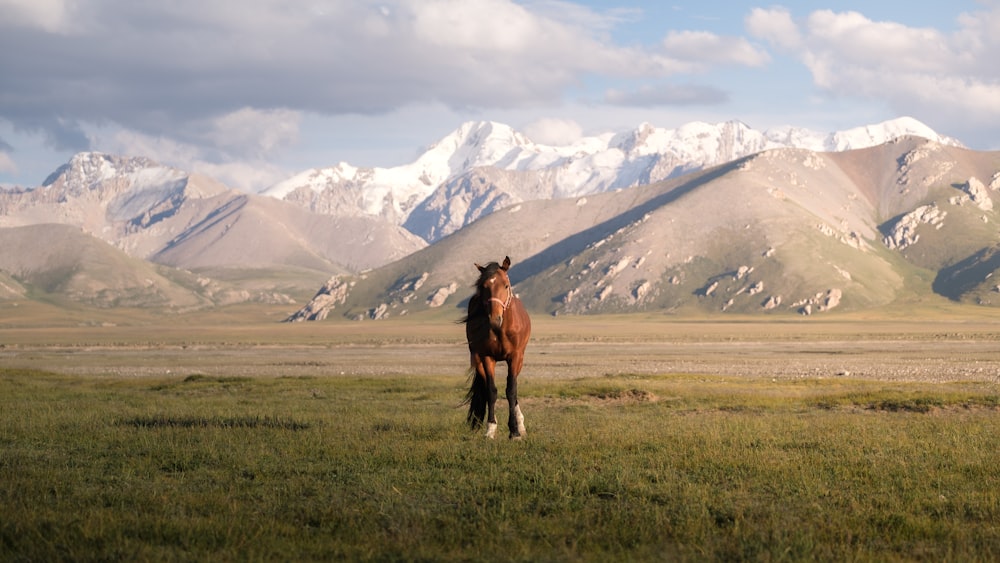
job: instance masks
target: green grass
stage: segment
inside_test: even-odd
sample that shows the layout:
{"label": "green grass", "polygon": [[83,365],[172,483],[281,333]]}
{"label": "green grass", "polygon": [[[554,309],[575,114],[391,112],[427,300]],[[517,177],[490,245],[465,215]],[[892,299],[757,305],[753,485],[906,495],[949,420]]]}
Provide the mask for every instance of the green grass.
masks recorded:
{"label": "green grass", "polygon": [[460,403],[466,383],[460,376],[279,378],[185,374],[170,378],[71,377],[43,371],[0,369],[0,560],[523,560],[913,560],[991,560],[1000,557],[1000,401],[995,385],[975,383],[925,385],[836,379],[778,382],[694,375],[595,377],[569,381],[525,380],[521,388],[529,435],[521,442],[490,441],[465,429]]}

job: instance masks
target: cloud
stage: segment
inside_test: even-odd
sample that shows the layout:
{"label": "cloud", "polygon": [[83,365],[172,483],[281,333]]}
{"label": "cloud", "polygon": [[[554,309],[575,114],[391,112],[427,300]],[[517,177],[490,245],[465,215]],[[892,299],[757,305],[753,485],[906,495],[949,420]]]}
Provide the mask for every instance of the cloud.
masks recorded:
{"label": "cloud", "polygon": [[564,146],[569,145],[583,136],[583,130],[580,124],[573,120],[550,118],[545,118],[530,123],[522,128],[523,133],[534,142],[554,146]]}
{"label": "cloud", "polygon": [[0,68],[7,91],[0,101],[0,115],[21,127],[49,128],[57,118],[80,127],[109,121],[145,134],[162,135],[246,108],[264,111],[377,114],[414,104],[439,103],[455,108],[500,108],[556,101],[587,76],[663,78],[698,67],[715,64],[760,65],[767,55],[744,40],[690,31],[668,35],[660,49],[615,44],[608,31],[637,14],[621,10],[600,12],[565,2],[516,3],[509,0],[404,0],[288,3],[281,0],[178,0],[170,2],[122,2],[114,0],[0,0]]}
{"label": "cloud", "polygon": [[796,57],[810,71],[815,87],[835,96],[883,101],[898,114],[918,115],[932,127],[949,129],[973,136],[987,128],[1000,127],[1000,62],[996,56],[1000,51],[1000,8],[995,4],[987,10],[960,16],[957,21],[959,29],[950,34],[931,28],[911,27],[896,22],[874,21],[857,12],[813,11],[802,21],[795,23],[785,9],[753,10],[746,20],[747,31]]}
{"label": "cloud", "polygon": [[806,23],[810,51],[823,55],[824,59],[845,65],[872,66],[900,72],[922,72],[927,73],[948,72],[959,55],[951,49],[948,39],[938,30],[927,28],[912,28],[893,22],[875,22],[856,12],[837,13],[827,10],[812,12]]}
{"label": "cloud", "polygon": [[178,141],[170,138],[145,135],[131,130],[115,129],[101,131],[93,140],[94,144],[101,146],[106,152],[128,155],[142,155],[161,163],[188,171],[207,175],[231,187],[250,192],[257,192],[287,177],[289,172],[265,160],[248,156],[241,158],[207,158],[205,147],[196,144]]}
{"label": "cloud", "polygon": [[8,27],[20,27],[33,28],[53,33],[65,32],[69,30],[72,19],[69,12],[69,8],[64,0],[0,0],[0,13]]}
{"label": "cloud", "polygon": [[792,19],[790,12],[784,8],[779,7],[770,9],[754,8],[747,17],[745,23],[748,32],[753,36],[767,40],[772,44],[785,49],[794,49],[801,44],[802,38],[798,27]]}
{"label": "cloud", "polygon": [[73,120],[54,115],[38,115],[30,118],[12,119],[8,120],[15,130],[31,132],[40,132],[46,145],[57,151],[78,151],[87,150],[89,146],[89,140],[86,132],[81,124]]}
{"label": "cloud", "polygon": [[[267,159],[296,145],[303,115],[383,115],[403,108],[437,104],[461,112],[486,108],[496,111],[527,106],[554,105],[595,77],[657,80],[718,64],[760,64],[765,54],[743,40],[689,32],[668,36],[662,46],[618,45],[610,30],[641,15],[633,10],[597,11],[578,4],[551,0],[523,3],[506,0],[387,0],[286,2],[282,0],[177,0],[169,2],[122,2],[118,0],[0,0],[0,76],[4,76],[0,116],[19,131],[42,132],[48,146],[60,150],[107,150],[91,141],[109,138],[96,132],[111,130],[129,131],[134,138],[167,139],[199,152],[201,160],[222,162],[226,159]],[[676,90],[673,97],[685,104],[692,96]],[[660,89],[661,103],[671,101]]]}
{"label": "cloud", "polygon": [[198,160],[183,169],[200,173],[217,180],[228,186],[249,192],[256,193],[279,182],[288,178],[288,171],[283,170],[269,162],[259,161],[249,161],[207,162]]}
{"label": "cloud", "polygon": [[250,156],[261,158],[279,149],[291,146],[297,141],[301,116],[300,112],[284,109],[261,110],[247,107],[208,120],[205,124],[202,138],[213,146],[238,157]]}
{"label": "cloud", "polygon": [[7,151],[0,147],[0,173],[17,174],[18,168],[12,157]]}
{"label": "cloud", "polygon": [[51,33],[62,3],[48,0],[35,9],[3,0],[2,9],[25,16],[0,22],[0,68],[10,89],[0,104],[0,114],[17,124],[44,127],[56,107],[62,119],[84,123],[111,121],[147,134],[162,134],[182,125],[247,108],[323,113],[384,113],[406,104],[439,102],[454,107],[501,107],[555,99],[587,73],[622,75],[666,75],[675,70],[673,62],[655,53],[611,44],[604,31],[614,18],[576,8],[569,19],[556,18],[550,10],[534,12],[507,0],[402,0],[379,2],[288,3],[277,0],[246,2],[225,0],[125,3],[108,0],[80,0],[72,33]]}
{"label": "cloud", "polygon": [[605,95],[605,102],[612,105],[625,106],[650,107],[674,105],[712,105],[726,103],[729,99],[729,95],[725,92],[714,87],[702,85],[682,84],[668,84],[656,86],[646,85],[631,91],[626,91],[614,89],[607,91]]}
{"label": "cloud", "polygon": [[699,66],[708,65],[739,65],[755,67],[765,65],[771,59],[766,51],[754,46],[744,38],[721,36],[710,32],[700,31],[670,31],[663,41],[663,46],[668,56]]}

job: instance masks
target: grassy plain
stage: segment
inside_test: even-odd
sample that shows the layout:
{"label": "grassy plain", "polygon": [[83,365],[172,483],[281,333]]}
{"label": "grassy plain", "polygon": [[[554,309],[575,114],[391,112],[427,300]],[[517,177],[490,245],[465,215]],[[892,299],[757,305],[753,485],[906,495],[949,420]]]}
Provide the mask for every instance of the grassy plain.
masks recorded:
{"label": "grassy plain", "polygon": [[328,322],[291,325],[253,321],[250,312],[236,309],[213,316],[156,320],[123,312],[113,323],[68,322],[40,326],[8,320],[0,336],[0,560],[663,560],[743,559],[996,560],[1000,549],[1000,319],[948,310],[923,323],[896,317],[829,317],[823,320],[683,319],[624,317],[537,319],[520,389],[529,433],[525,441],[487,440],[463,427],[466,355],[460,328],[446,315],[373,323]]}

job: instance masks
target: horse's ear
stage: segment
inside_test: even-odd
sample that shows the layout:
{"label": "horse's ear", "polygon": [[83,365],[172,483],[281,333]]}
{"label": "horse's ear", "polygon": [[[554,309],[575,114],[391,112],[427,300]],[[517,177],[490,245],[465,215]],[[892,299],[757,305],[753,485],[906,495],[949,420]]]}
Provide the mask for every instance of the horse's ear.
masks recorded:
{"label": "horse's ear", "polygon": [[477,263],[475,263],[476,268],[481,272],[484,272],[486,268]]}
{"label": "horse's ear", "polygon": [[505,256],[505,258],[501,267],[504,271],[508,270],[511,264],[511,260],[510,260],[509,256]]}

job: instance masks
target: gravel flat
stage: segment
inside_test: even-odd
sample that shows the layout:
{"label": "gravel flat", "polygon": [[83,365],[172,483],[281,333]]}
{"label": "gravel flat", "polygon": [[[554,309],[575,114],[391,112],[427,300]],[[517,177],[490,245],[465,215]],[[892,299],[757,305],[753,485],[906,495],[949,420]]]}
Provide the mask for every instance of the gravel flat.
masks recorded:
{"label": "gravel flat", "polygon": [[[718,338],[638,340],[620,339],[609,341],[546,337],[529,345],[522,376],[533,378],[576,378],[639,374],[693,374],[780,379],[846,377],[879,380],[940,382],[975,380],[1000,384],[1000,341],[990,336],[858,339],[745,337],[736,340]],[[240,344],[116,346],[6,346],[0,350],[0,361],[4,366],[39,369],[71,374],[117,377],[183,376],[192,374],[267,377],[410,376],[454,374],[461,379],[468,365],[468,353],[463,341],[334,343],[326,345],[280,345]]]}

